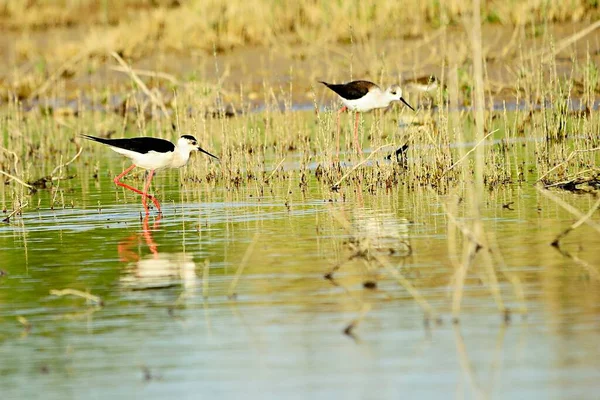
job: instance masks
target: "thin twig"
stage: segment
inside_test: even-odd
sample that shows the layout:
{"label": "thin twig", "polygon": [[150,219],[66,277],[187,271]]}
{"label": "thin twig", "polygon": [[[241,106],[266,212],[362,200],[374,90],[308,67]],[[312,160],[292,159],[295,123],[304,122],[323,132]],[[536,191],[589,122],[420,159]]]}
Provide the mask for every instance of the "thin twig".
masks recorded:
{"label": "thin twig", "polygon": [[0,174],[2,174],[17,182],[22,185],[30,189],[33,189],[34,187],[30,185],[18,178],[1,170],[0,169]]}
{"label": "thin twig", "polygon": [[467,350],[461,333],[458,327],[454,327],[456,347],[459,363],[468,383],[475,395],[474,397],[478,399],[482,399],[486,398],[478,383],[475,375],[475,371],[469,358]]}
{"label": "thin twig", "polygon": [[269,176],[264,180],[265,183],[268,182],[279,168],[282,165],[286,158],[284,157],[277,165],[273,170]]}
{"label": "thin twig", "polygon": [[[148,70],[135,69],[131,69],[132,72],[139,76],[148,76],[154,78],[159,78],[164,79],[169,81],[175,85],[179,85],[179,81],[172,75],[164,72],[160,72]],[[130,71],[127,67],[117,66],[111,66],[110,69],[116,71],[120,72],[129,73]]]}
{"label": "thin twig", "polygon": [[498,129],[497,129],[490,132],[486,135],[467,152],[458,160],[444,171],[443,172],[440,176],[441,177],[442,177],[463,161],[474,151],[491,135],[498,131]]}
{"label": "thin twig", "polygon": [[587,222],[598,209],[600,206],[600,196],[598,199],[586,214],[582,215],[579,219],[562,232],[558,234],[554,240],[551,244],[552,246],[557,247],[559,246],[559,242],[567,235],[572,231],[576,229]]}
{"label": "thin twig", "polygon": [[75,156],[72,159],[65,163],[54,168],[50,176],[53,177],[56,171],[62,169],[62,168],[67,166],[72,163],[79,157],[83,150],[83,146],[82,145],[79,149],[79,150]]}
{"label": "thin twig", "polygon": [[[587,178],[589,182],[590,181],[595,179],[600,173],[600,168],[588,168],[577,172],[566,179],[566,180],[545,185],[546,189],[547,188],[564,185],[575,182],[579,178],[583,175],[591,173],[593,174],[593,177]],[[584,180],[579,183],[584,183],[588,182]]]}
{"label": "thin twig", "polygon": [[126,71],[130,77],[150,99],[154,104],[160,108],[166,118],[171,118],[162,100],[153,93],[148,88],[144,83],[137,75],[134,71],[115,51],[110,53],[121,65]]}
{"label": "thin twig", "polygon": [[484,247],[482,243],[475,237],[474,233],[461,222],[457,220],[457,218],[450,212],[445,204],[439,198],[434,190],[430,186],[430,191],[437,196],[439,201],[442,208],[450,222],[452,222],[461,232],[466,238],[473,242],[482,249]]}
{"label": "thin twig", "polygon": [[[558,43],[550,53],[543,56],[541,62],[547,62],[550,58],[554,57],[563,50],[570,46],[572,44],[578,41],[600,27],[600,21],[597,21],[578,32],[564,39]],[[529,58],[538,58],[544,54],[545,50],[544,49],[532,54]]]}
{"label": "thin twig", "polygon": [[364,164],[370,159],[378,152],[382,149],[386,147],[395,146],[391,144],[387,144],[379,147],[373,151],[371,153],[368,157],[357,164],[349,171],[340,178],[331,188],[333,190],[337,190],[342,182],[357,169]]}
{"label": "thin twig", "polygon": [[583,222],[595,230],[600,233],[600,225],[595,222],[589,218],[584,218],[585,214],[580,211],[553,194],[549,191],[543,188],[539,184],[534,186],[540,193],[554,202],[570,213],[578,218]]}
{"label": "thin twig", "polygon": [[570,153],[568,157],[564,160],[549,170],[539,178],[538,178],[536,182],[540,182],[542,180],[552,172],[556,169],[563,165],[567,163],[574,157],[578,154],[587,152],[598,151],[600,150],[600,146],[596,148],[589,149],[575,150]]}
{"label": "thin twig", "polygon": [[50,294],[55,296],[59,296],[71,295],[87,299],[88,300],[99,305],[103,305],[103,301],[99,296],[93,295],[89,293],[74,289],[66,288],[68,289],[56,290],[50,290]]}
{"label": "thin twig", "polygon": [[427,301],[413,285],[396,269],[388,262],[384,259],[372,253],[372,257],[381,265],[385,268],[389,275],[396,279],[399,284],[406,290],[423,309],[428,317],[434,318],[436,314],[435,311],[432,307]]}
{"label": "thin twig", "polygon": [[480,248],[474,241],[470,241],[470,246],[465,258],[459,269],[456,274],[456,284],[455,289],[453,293],[452,306],[453,321],[456,323],[458,322],[458,317],[460,313],[462,298],[464,290],[464,286],[466,277],[468,270]]}
{"label": "thin twig", "polygon": [[18,213],[24,208],[28,206],[28,202],[25,202],[25,203],[21,205],[14,210],[6,217],[2,220],[2,222],[9,223],[11,218],[16,214]]}

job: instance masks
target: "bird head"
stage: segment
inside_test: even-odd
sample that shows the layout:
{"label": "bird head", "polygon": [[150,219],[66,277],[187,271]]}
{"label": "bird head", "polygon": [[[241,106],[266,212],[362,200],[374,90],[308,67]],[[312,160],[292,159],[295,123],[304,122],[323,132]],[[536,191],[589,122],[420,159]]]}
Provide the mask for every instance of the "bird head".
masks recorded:
{"label": "bird head", "polygon": [[402,102],[408,107],[412,110],[415,111],[413,107],[409,105],[406,101],[402,96],[402,90],[399,85],[394,84],[389,87],[386,91],[386,93],[391,100],[394,101],[400,101]]}
{"label": "bird head", "polygon": [[179,148],[188,150],[189,152],[194,151],[199,151],[208,155],[209,156],[218,160],[219,158],[210,153],[200,147],[195,137],[188,135],[182,135],[179,139],[177,144]]}

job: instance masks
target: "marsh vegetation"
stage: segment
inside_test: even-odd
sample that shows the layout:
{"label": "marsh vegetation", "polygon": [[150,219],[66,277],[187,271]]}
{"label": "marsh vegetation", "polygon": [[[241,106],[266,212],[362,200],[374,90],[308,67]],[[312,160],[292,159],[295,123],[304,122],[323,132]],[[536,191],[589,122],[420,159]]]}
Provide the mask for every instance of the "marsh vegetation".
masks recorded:
{"label": "marsh vegetation", "polygon": [[[18,1],[0,0],[1,46],[6,63],[0,73],[0,200],[4,221],[0,228],[0,349],[3,355],[0,379],[9,396],[35,395],[43,385],[53,385],[49,397],[83,396],[101,388],[127,397],[142,380],[154,382],[142,388],[149,396],[202,390],[239,397],[250,381],[255,389],[284,396],[300,389],[285,376],[316,384],[300,393],[353,396],[384,378],[390,396],[402,387],[415,397],[450,390],[475,397],[512,397],[528,393],[549,398],[590,397],[598,384],[589,378],[598,367],[600,204],[600,29],[598,4],[589,1],[487,2],[473,15],[471,1],[240,2],[236,1]],[[82,134],[106,137],[156,136],[171,139],[190,133],[221,161],[196,157],[185,169],[157,175],[152,190],[163,203],[163,215],[143,219],[139,197],[115,188],[111,179],[130,164],[118,156],[83,141]],[[353,116],[342,115],[341,157],[335,154],[337,100],[318,80],[341,82],[356,78],[401,85],[416,112],[397,106],[360,116],[359,134],[364,154],[353,152]],[[397,375],[411,371],[410,388],[396,382]],[[137,187],[145,180],[140,170],[127,181]],[[431,369],[442,378],[431,386]]]}

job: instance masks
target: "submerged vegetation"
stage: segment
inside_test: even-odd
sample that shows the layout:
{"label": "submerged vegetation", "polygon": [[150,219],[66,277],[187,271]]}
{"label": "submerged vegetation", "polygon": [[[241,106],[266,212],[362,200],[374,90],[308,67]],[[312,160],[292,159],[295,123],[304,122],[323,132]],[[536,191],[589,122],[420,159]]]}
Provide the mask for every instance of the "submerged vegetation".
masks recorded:
{"label": "submerged vegetation", "polygon": [[[315,226],[324,261],[316,270],[336,287],[346,288],[357,316],[343,331],[350,336],[372,308],[370,301],[357,300],[353,292],[377,290],[383,282],[397,282],[422,309],[428,323],[448,311],[458,323],[466,286],[475,281],[487,288],[503,320],[509,323],[512,312],[527,313],[526,281],[531,277],[508,266],[503,253],[508,245],[495,236],[495,222],[485,219],[499,210],[514,211],[516,206],[565,208],[565,230],[543,245],[577,267],[593,285],[599,285],[598,257],[590,260],[560,245],[565,236],[577,228],[598,231],[598,198],[600,191],[600,34],[599,7],[591,1],[489,1],[475,15],[464,1],[383,2],[379,1],[294,2],[186,1],[4,1],[0,3],[0,29],[19,39],[6,50],[13,65],[1,75],[0,201],[7,224],[17,224],[21,215],[38,210],[111,208],[106,196],[94,203],[87,197],[91,181],[98,187],[126,164],[99,147],[86,146],[79,134],[109,137],[156,136],[173,139],[186,132],[197,137],[203,148],[220,157],[220,162],[198,159],[178,174],[160,176],[154,190],[160,197],[175,180],[182,189],[181,202],[195,205],[212,199],[217,190],[229,201],[275,199],[290,213],[297,202],[348,203],[396,213],[398,197],[411,204],[413,221],[392,222],[346,214],[335,208]],[[333,96],[315,82],[318,76],[341,82],[357,76],[385,84],[399,80],[416,112],[400,107],[361,116],[359,135],[366,154],[356,155],[352,150],[353,118],[342,115],[342,153],[339,161],[335,153],[336,114]],[[433,303],[410,276],[409,260],[424,258],[410,242],[408,227],[411,223],[434,224],[448,242],[443,274],[433,272],[425,287],[452,286],[451,304]],[[258,232],[240,253],[227,293],[233,298],[245,268],[252,269],[252,252],[260,238]],[[440,85],[422,90],[412,80],[434,74]],[[138,200],[103,184],[116,203]],[[522,191],[534,187],[537,200],[520,204]],[[359,269],[360,288],[343,271]],[[321,229],[337,230],[329,241],[318,235]],[[44,40],[36,37],[36,31],[58,30]],[[444,224],[434,217],[435,212],[444,216]],[[588,209],[574,208],[571,203],[584,204]],[[553,23],[566,23],[564,31]]]}

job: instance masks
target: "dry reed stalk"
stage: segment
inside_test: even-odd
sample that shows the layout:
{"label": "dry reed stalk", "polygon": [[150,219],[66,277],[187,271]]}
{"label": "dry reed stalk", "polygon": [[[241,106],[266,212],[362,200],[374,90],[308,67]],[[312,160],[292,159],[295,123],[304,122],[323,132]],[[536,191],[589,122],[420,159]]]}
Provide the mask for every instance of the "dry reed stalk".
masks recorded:
{"label": "dry reed stalk", "polygon": [[227,295],[230,298],[234,298],[236,295],[235,290],[239,280],[243,272],[257,242],[260,236],[260,232],[256,232],[251,242],[247,248],[241,261],[237,269],[234,277],[232,281],[228,290]]}
{"label": "dry reed stalk", "polygon": [[587,262],[572,254],[560,246],[560,242],[565,236],[585,223],[586,224],[599,232],[600,232],[600,226],[591,220],[592,215],[600,208],[600,196],[587,213],[584,214],[575,208],[565,202],[548,191],[542,188],[537,185],[535,187],[541,194],[553,201],[564,209],[568,211],[572,214],[578,217],[579,219],[562,232],[558,234],[554,240],[550,244],[560,252],[563,256],[572,260],[586,270],[591,278],[597,281],[600,281],[600,273],[597,268],[591,265]]}
{"label": "dry reed stalk", "polygon": [[285,161],[285,157],[281,159],[281,160],[269,175],[264,181],[266,183],[268,183],[272,177],[277,171],[283,163]]}
{"label": "dry reed stalk", "polygon": [[[179,85],[180,81],[174,76],[170,74],[164,72],[147,70],[137,69],[131,69],[131,72],[139,76],[147,76],[152,78],[156,78],[168,80],[170,82],[174,85]],[[109,68],[112,70],[129,74],[130,70],[126,67],[120,66],[110,66]]]}
{"label": "dry reed stalk", "polygon": [[83,298],[96,304],[102,306],[103,302],[100,297],[87,292],[79,291],[81,290],[66,288],[68,289],[56,290],[50,290],[50,294],[56,296],[60,297],[68,295],[72,295],[74,296]]}
{"label": "dry reed stalk", "polygon": [[[447,247],[450,261],[455,271],[457,271],[460,267],[460,263],[457,261],[459,257],[457,250],[458,246],[457,233],[457,229],[461,229],[456,225],[451,218],[447,218],[446,230],[447,232]],[[446,215],[453,215],[457,210],[458,204],[460,200],[458,196],[454,196],[455,200],[450,203],[451,208],[441,203]]]}
{"label": "dry reed stalk", "polygon": [[435,310],[418,290],[403,275],[388,262],[383,258],[373,254],[372,257],[381,265],[385,268],[386,272],[398,282],[413,298],[425,312],[426,319],[434,319],[437,315]]}
{"label": "dry reed stalk", "polygon": [[[507,270],[505,262],[494,234],[487,234],[487,243],[491,254],[495,259],[495,264],[504,277],[511,283],[516,299],[520,302],[519,313],[523,315],[527,314],[528,311],[526,303],[526,299],[524,289],[521,280],[518,275]],[[505,308],[505,321],[508,322],[509,315],[509,310]]]}
{"label": "dry reed stalk", "polygon": [[[561,240],[572,231],[576,229],[588,221],[592,216],[596,212],[600,206],[600,196],[592,207],[576,221],[572,224],[566,229],[562,232],[558,234],[554,240],[552,241],[551,245],[555,247],[559,247],[560,241]],[[591,226],[597,226],[596,224]]]}
{"label": "dry reed stalk", "polygon": [[577,149],[572,151],[564,160],[557,164],[540,177],[537,179],[537,183],[541,181],[552,172],[563,165],[567,163],[578,154],[589,152],[600,151],[600,147],[595,147],[597,148],[585,149]]}
{"label": "dry reed stalk", "polygon": [[25,203],[21,205],[16,208],[7,216],[3,219],[2,218],[2,222],[9,223],[11,218],[18,213],[23,209],[28,206],[28,202],[25,202]]}
{"label": "dry reed stalk", "polygon": [[[482,246],[481,242],[485,244],[485,233],[481,213],[483,205],[485,147],[477,146],[475,150],[474,187],[467,186],[471,206],[470,211],[473,222],[472,232],[477,241],[469,240],[462,264],[456,274],[456,284],[452,304],[453,321],[458,322],[465,281],[468,270]],[[475,138],[479,144],[485,139],[484,130],[484,110],[485,106],[483,73],[484,75],[481,24],[481,7],[480,0],[472,0],[472,23],[470,24],[465,20],[465,28],[470,29],[469,33],[472,52],[474,84],[474,102]],[[490,289],[500,310],[504,312],[505,308],[500,293],[495,272],[490,260],[484,263],[490,279]]]}
{"label": "dry reed stalk", "polygon": [[328,280],[333,286],[341,288],[346,295],[354,302],[360,305],[359,315],[354,319],[344,328],[343,333],[351,337],[356,341],[358,341],[357,337],[354,333],[354,329],[358,327],[372,307],[370,303],[363,302],[362,300],[354,296],[348,287],[330,277],[329,276]]}
{"label": "dry reed stalk", "polygon": [[589,275],[590,278],[597,282],[600,282],[600,273],[597,267],[592,265],[586,261],[571,253],[559,246],[554,247],[564,256],[570,259],[585,270]]}
{"label": "dry reed stalk", "polygon": [[[463,256],[463,260],[455,270],[454,279],[454,287],[452,303],[452,311],[456,322],[460,311],[460,306],[464,284],[468,267],[467,261],[470,263],[471,258]],[[457,108],[459,103],[458,88],[459,83],[458,78],[458,66],[456,60],[452,60],[453,64],[449,76],[449,88],[451,105]],[[463,130],[460,117],[455,117],[455,113],[449,113],[449,123],[455,134],[459,143],[464,143]],[[465,183],[469,178],[465,167],[461,163],[461,179]],[[462,160],[465,156],[465,152],[463,148],[459,146],[459,150]],[[467,193],[471,191],[471,185],[466,185]],[[466,255],[465,251],[462,252]]]}
{"label": "dry reed stalk", "polygon": [[541,58],[542,63],[548,62],[552,60],[559,53],[584,37],[588,35],[600,27],[600,21],[596,21],[590,25],[585,28],[566,38],[557,43],[549,54],[545,54],[547,49],[540,50],[534,53],[529,57],[533,58]]}
{"label": "dry reed stalk", "polygon": [[209,259],[206,259],[204,263],[202,279],[202,295],[205,300],[208,299],[209,295],[209,281],[210,263]]}
{"label": "dry reed stalk", "polygon": [[55,179],[55,177],[54,175],[56,171],[60,171],[63,168],[71,164],[72,163],[79,157],[83,150],[83,146],[81,146],[78,151],[76,155],[67,162],[63,164],[61,164],[54,168],[50,175],[51,179]]}
{"label": "dry reed stalk", "polygon": [[470,361],[464,340],[458,326],[455,326],[454,329],[457,354],[461,369],[474,393],[476,399],[484,399],[488,397],[484,393],[477,382],[475,378],[475,371]]}
{"label": "dry reed stalk", "polygon": [[347,325],[343,332],[357,341],[357,338],[353,332],[364,319],[372,307],[369,303],[363,303],[359,312],[359,315]]}
{"label": "dry reed stalk", "polygon": [[390,144],[385,144],[372,151],[370,155],[366,158],[358,163],[345,174],[333,185],[332,184],[331,190],[335,191],[338,190],[342,182],[355,171],[367,162],[377,153],[382,149],[386,147],[395,146]]}
{"label": "dry reed stalk", "polygon": [[589,226],[593,229],[600,233],[600,225],[589,218],[585,218],[585,214],[561,199],[548,190],[545,189],[538,184],[534,186],[538,192],[547,198],[551,200],[570,213]]}
{"label": "dry reed stalk", "polygon": [[31,185],[12,175],[1,170],[0,169],[0,174],[4,175],[20,184],[21,185],[30,189],[34,189],[35,188]]}
{"label": "dry reed stalk", "polygon": [[454,226],[460,230],[463,235],[471,242],[475,244],[479,248],[485,248],[484,244],[476,237],[472,230],[467,227],[466,225],[461,222],[450,212],[448,208],[444,203],[444,202],[440,200],[438,195],[434,190],[430,188],[430,192],[437,197],[437,199],[441,206],[445,214],[448,219]]}
{"label": "dry reed stalk", "polygon": [[473,152],[491,135],[497,132],[499,130],[497,129],[492,131],[491,131],[487,134],[467,152],[461,156],[458,160],[445,170],[444,170],[440,176],[440,178],[447,174],[449,172],[455,167],[461,163]]}
{"label": "dry reed stalk", "polygon": [[141,90],[146,94],[153,104],[160,108],[162,112],[167,119],[170,119],[170,116],[161,98],[153,93],[138,76],[128,63],[127,63],[115,52],[113,51],[109,54],[117,60],[117,61]]}

